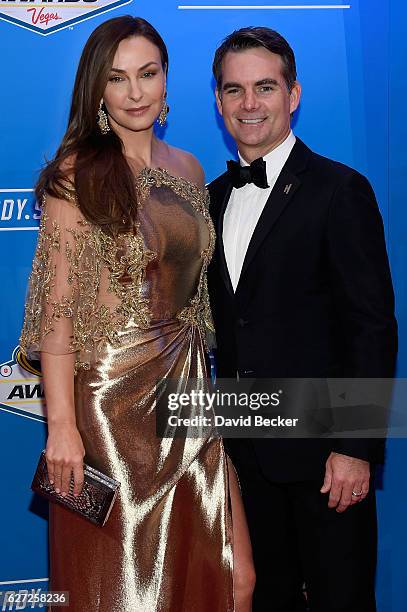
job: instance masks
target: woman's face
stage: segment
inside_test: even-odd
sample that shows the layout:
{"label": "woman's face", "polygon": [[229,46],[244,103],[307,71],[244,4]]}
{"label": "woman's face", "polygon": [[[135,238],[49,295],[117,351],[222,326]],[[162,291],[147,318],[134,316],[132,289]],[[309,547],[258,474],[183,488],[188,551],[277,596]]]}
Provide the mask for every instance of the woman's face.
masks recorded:
{"label": "woman's face", "polygon": [[142,36],[132,36],[121,41],[115,55],[103,98],[109,117],[109,125],[116,131],[121,131],[120,127],[137,132],[151,128],[161,110],[166,89],[166,80],[158,47]]}

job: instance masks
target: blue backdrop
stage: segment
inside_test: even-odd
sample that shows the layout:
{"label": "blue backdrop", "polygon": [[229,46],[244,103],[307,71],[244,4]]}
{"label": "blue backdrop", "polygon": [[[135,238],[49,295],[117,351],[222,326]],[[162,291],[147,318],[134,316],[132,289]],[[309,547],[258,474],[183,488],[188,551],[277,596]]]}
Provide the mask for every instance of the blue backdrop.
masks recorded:
{"label": "blue backdrop", "polygon": [[[236,153],[222,127],[215,109],[211,68],[213,53],[220,40],[233,29],[247,25],[267,25],[283,33],[296,51],[299,78],[303,87],[303,98],[293,126],[296,134],[317,152],[351,165],[368,176],[376,192],[384,221],[396,295],[400,333],[399,376],[407,377],[407,286],[406,282],[407,230],[405,199],[406,156],[402,101],[406,99],[407,87],[404,75],[406,6],[404,0],[354,0],[347,4],[330,1],[318,9],[307,0],[295,9],[291,0],[282,8],[198,8],[184,7],[171,0],[117,2],[97,0],[92,4],[80,0],[74,4],[34,4],[0,1],[0,53],[2,64],[0,131],[2,137],[0,172],[0,270],[2,279],[0,365],[0,409],[2,484],[2,503],[0,509],[0,592],[11,588],[46,587],[48,575],[46,506],[32,497],[29,487],[36,460],[45,442],[45,426],[41,405],[40,374],[22,359],[17,348],[22,319],[26,284],[37,234],[39,212],[31,191],[45,157],[52,156],[65,130],[73,81],[80,53],[91,31],[105,19],[123,14],[139,15],[151,21],[164,37],[170,52],[168,95],[171,110],[165,136],[170,143],[193,152],[204,166],[208,182],[224,170],[225,161]],[[404,522],[407,492],[404,468],[407,457],[406,440],[389,440],[386,467],[378,484],[379,548],[377,591],[379,612],[402,612],[407,610],[406,576],[404,558],[407,547],[407,532]],[[260,3],[249,0],[246,6]]]}

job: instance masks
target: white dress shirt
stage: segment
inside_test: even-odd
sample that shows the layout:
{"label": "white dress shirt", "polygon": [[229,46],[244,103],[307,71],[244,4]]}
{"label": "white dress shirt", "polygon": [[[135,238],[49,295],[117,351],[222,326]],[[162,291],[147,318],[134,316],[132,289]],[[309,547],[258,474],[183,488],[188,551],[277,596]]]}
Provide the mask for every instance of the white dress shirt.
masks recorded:
{"label": "white dress shirt", "polygon": [[[270,188],[264,189],[260,188],[251,183],[245,185],[239,189],[233,188],[225,211],[223,227],[223,238],[225,257],[233,288],[235,291],[238,283],[247,249],[261,214],[280,173],[290,154],[296,140],[291,130],[286,139],[277,147],[262,158],[266,161],[267,182]],[[249,165],[242,157],[239,152],[240,165]]]}

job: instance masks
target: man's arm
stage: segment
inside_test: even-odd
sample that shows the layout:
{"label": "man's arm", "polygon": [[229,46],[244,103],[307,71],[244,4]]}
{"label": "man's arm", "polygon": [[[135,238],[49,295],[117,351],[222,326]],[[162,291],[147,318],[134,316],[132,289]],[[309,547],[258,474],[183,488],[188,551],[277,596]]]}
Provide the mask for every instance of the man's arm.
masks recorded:
{"label": "man's arm", "polygon": [[[394,374],[397,350],[397,325],[394,314],[394,296],[385,242],[382,220],[372,188],[366,178],[356,172],[349,172],[337,189],[331,203],[328,227],[328,247],[331,289],[335,301],[344,344],[345,365],[344,376],[348,378],[391,378]],[[350,504],[363,500],[369,489],[370,463],[380,461],[383,451],[384,441],[380,439],[346,438],[336,440],[335,449],[327,461],[325,480],[322,492],[330,492],[329,506],[343,512]],[[352,491],[363,492],[361,496],[352,495]]]}
{"label": "man's arm", "polygon": [[[394,296],[385,242],[382,220],[372,188],[366,178],[356,172],[350,172],[338,188],[331,204],[328,231],[328,243],[331,287],[338,313],[345,350],[345,362],[344,377],[353,378],[391,378],[394,374],[397,350],[397,325],[394,314]],[[343,439],[337,441],[336,451],[373,462],[380,453],[381,440]]]}
{"label": "man's arm", "polygon": [[366,178],[356,172],[348,174],[337,189],[331,203],[328,228],[328,246],[332,291],[338,306],[338,313],[346,333],[347,353],[346,374],[355,377],[393,377],[397,350],[397,326],[394,314],[394,296],[386,248],[382,218],[372,189]]}

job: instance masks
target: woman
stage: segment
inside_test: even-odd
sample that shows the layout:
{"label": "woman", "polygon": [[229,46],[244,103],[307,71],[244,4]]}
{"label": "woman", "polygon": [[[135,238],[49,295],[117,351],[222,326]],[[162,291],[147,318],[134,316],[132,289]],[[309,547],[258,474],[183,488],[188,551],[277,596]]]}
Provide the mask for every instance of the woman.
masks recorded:
{"label": "woman", "polygon": [[57,492],[67,494],[72,472],[75,495],[82,489],[83,460],[121,482],[120,495],[105,526],[100,528],[58,505],[50,505],[50,589],[69,591],[71,612],[250,611],[253,582],[253,567],[248,533],[233,467],[226,460],[221,440],[210,433],[205,437],[161,439],[155,435],[155,383],[168,379],[198,379],[198,384],[205,385],[204,339],[212,326],[206,289],[206,269],[213,250],[214,234],[208,213],[202,169],[194,157],[155,138],[152,128],[157,117],[163,124],[168,108],[166,102],[167,49],[158,32],[145,20],[126,16],[107,21],[94,31],[83,50],[75,83],[68,129],[54,160],[42,171],[36,190],[44,205],[21,342],[25,354],[40,352],[48,414],[47,468]]}

